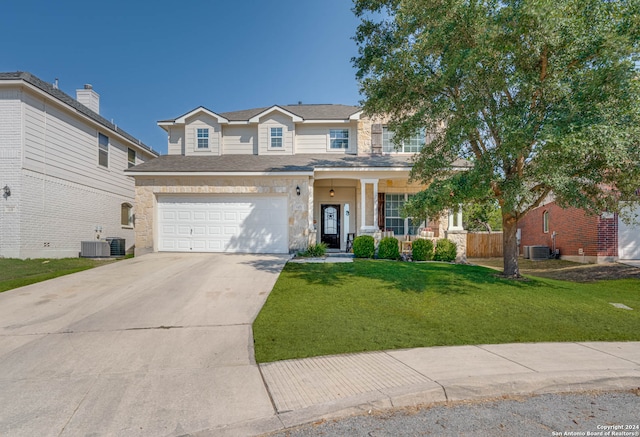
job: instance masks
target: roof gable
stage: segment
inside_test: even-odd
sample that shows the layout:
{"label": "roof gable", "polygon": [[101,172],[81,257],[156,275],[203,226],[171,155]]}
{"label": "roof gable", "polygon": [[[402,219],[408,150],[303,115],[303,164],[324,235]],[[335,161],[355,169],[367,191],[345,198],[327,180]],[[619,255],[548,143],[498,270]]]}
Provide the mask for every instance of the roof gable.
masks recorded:
{"label": "roof gable", "polygon": [[200,114],[205,114],[210,116],[216,119],[219,124],[226,123],[230,121],[222,116],[202,106],[199,106],[193,110],[186,113],[179,117],[174,120],[170,120],[162,121],[158,122],[159,125],[174,124],[185,124],[187,119],[195,115]]}
{"label": "roof gable", "polygon": [[274,112],[278,112],[286,116],[291,118],[293,122],[301,122],[302,118],[295,114],[281,107],[275,105],[255,115],[248,120],[249,123],[258,123],[260,119],[265,116]]}

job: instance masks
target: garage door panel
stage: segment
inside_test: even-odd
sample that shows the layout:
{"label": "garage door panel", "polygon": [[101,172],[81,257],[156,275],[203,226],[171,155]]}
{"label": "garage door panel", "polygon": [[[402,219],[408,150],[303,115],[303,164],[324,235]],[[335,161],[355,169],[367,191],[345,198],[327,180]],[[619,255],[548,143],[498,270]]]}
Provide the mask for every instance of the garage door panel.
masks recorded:
{"label": "garage door panel", "polygon": [[288,253],[288,232],[287,199],[283,197],[252,197],[232,198],[222,196],[197,198],[193,197],[167,196],[158,198],[159,234],[159,250],[176,251],[229,252],[256,253]]}
{"label": "garage door panel", "polygon": [[207,221],[207,215],[206,211],[194,211],[193,216],[193,220],[196,221]]}
{"label": "garage door panel", "polygon": [[192,216],[191,212],[187,211],[179,210],[181,211],[177,211],[177,218],[175,219],[182,221],[189,220],[190,222]]}

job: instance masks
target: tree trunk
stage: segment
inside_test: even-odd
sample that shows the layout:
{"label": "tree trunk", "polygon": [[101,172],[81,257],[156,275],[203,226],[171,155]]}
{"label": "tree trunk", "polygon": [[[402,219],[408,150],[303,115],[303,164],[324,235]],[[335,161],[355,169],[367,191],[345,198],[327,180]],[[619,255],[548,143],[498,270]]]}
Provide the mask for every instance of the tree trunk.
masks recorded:
{"label": "tree trunk", "polygon": [[502,212],[503,234],[503,244],[504,276],[512,278],[519,278],[520,276],[518,262],[517,228],[517,221],[513,214]]}

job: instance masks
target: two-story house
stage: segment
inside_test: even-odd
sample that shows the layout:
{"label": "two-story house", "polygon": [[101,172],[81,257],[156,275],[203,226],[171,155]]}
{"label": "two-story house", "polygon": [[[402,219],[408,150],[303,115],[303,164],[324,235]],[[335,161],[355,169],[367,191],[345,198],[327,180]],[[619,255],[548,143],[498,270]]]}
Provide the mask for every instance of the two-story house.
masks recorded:
{"label": "two-story house", "polygon": [[[330,249],[345,250],[348,239],[361,234],[373,234],[380,230],[393,231],[395,236],[415,235],[419,227],[432,226],[436,234],[455,239],[455,232],[463,233],[460,212],[450,215],[449,219],[425,222],[425,218],[404,218],[400,210],[410,196],[425,187],[409,182],[411,158],[428,139],[421,133],[396,149],[392,141],[392,135],[381,122],[364,117],[360,107],[324,104],[315,105],[298,104],[246,110],[219,114],[201,106],[175,119],[160,121],[159,125],[168,134],[168,154],[126,171],[136,179],[136,254],[155,251],[290,253],[306,248],[310,243],[325,242]],[[454,169],[464,167],[466,162],[453,163]],[[458,239],[463,250],[466,240]]]}
{"label": "two-story house", "polygon": [[78,257],[82,241],[94,241],[108,237],[117,237],[125,240],[126,248],[131,250],[134,243],[134,181],[123,170],[158,156],[154,151],[103,117],[99,113],[99,96],[89,84],[77,91],[76,100],[60,90],[56,84],[47,83],[27,72],[0,73],[0,196],[0,257],[31,258]]}

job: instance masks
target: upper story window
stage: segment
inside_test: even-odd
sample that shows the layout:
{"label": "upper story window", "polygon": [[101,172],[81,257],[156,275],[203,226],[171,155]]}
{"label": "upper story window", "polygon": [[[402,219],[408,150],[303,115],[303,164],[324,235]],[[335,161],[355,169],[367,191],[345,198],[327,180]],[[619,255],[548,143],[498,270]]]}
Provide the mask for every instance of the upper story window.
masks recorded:
{"label": "upper story window", "polygon": [[209,129],[207,128],[198,128],[197,131],[197,149],[208,149],[209,147]]}
{"label": "upper story window", "polygon": [[109,138],[105,135],[99,132],[98,136],[99,140],[99,159],[98,161],[99,165],[108,168],[108,164],[109,158],[108,159],[109,151]]}
{"label": "upper story window", "polygon": [[283,128],[281,127],[271,127],[270,130],[270,134],[269,147],[274,148],[282,148],[283,146]]}
{"label": "upper story window", "polygon": [[403,153],[415,153],[420,152],[425,143],[425,134],[424,130],[420,130],[416,135],[412,136],[407,140],[397,145],[393,143],[394,133],[386,127],[383,127],[383,135],[382,139],[383,147],[383,152],[388,153],[396,152]]}
{"label": "upper story window", "polygon": [[330,149],[348,149],[349,145],[349,129],[330,129]]}
{"label": "upper story window", "polygon": [[130,168],[136,165],[136,153],[134,149],[129,148],[128,151],[128,168]]}

